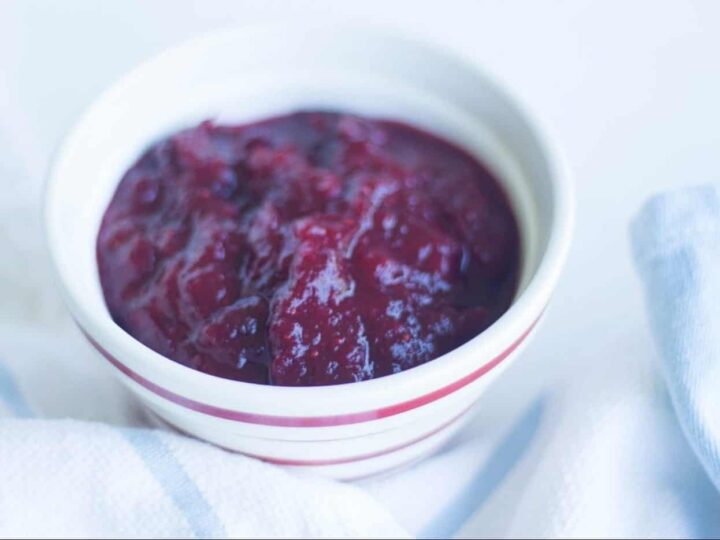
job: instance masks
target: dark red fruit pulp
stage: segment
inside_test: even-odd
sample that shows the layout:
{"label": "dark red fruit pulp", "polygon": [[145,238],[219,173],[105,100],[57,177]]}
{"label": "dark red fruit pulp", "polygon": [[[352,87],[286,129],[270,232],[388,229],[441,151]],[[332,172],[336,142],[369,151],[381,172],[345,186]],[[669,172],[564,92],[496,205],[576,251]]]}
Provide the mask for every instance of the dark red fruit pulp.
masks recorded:
{"label": "dark red fruit pulp", "polygon": [[258,383],[281,385],[324,385],[359,381],[402,371],[434,359],[481,332],[508,308],[515,290],[519,263],[518,228],[506,197],[489,171],[463,150],[443,140],[405,124],[336,113],[304,112],[237,127],[206,122],[153,145],[125,174],[104,216],[96,245],[100,277],[107,305],[116,322],[148,347],[180,363],[217,376]]}

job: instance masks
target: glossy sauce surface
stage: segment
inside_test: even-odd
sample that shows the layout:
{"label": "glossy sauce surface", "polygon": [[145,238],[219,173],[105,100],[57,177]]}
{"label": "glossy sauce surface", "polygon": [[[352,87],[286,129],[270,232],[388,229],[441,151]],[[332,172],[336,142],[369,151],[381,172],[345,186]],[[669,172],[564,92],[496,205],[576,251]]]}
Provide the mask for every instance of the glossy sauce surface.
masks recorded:
{"label": "glossy sauce surface", "polygon": [[175,134],[149,148],[124,175],[103,218],[97,242],[100,277],[106,302],[115,321],[138,340],[174,361],[220,377],[274,385],[325,385],[358,381],[402,371],[434,359],[481,332],[508,308],[516,288],[519,262],[518,224],[498,182],[482,164],[457,146],[405,124],[326,112],[302,112],[245,125],[220,125],[209,122]]}

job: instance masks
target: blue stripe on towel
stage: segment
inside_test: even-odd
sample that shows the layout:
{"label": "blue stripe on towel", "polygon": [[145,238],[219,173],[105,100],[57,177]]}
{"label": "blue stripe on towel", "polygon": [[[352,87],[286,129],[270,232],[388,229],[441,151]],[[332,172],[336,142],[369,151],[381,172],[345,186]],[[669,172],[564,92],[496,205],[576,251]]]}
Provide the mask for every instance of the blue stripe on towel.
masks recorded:
{"label": "blue stripe on towel", "polygon": [[21,418],[30,418],[35,415],[26,401],[15,381],[14,376],[6,366],[0,360],[0,398],[14,416]]}
{"label": "blue stripe on towel", "polygon": [[131,444],[150,472],[185,517],[194,535],[198,538],[225,538],[226,534],[224,527],[214,510],[207,501],[197,486],[184,469],[171,450],[156,433],[148,430],[128,428],[119,429],[127,441]]}
{"label": "blue stripe on towel", "polygon": [[421,533],[418,537],[427,539],[438,538],[452,538],[467,521],[488,499],[521,459],[539,428],[546,399],[540,397],[532,404],[498,445],[479,471],[474,476],[467,485]]}

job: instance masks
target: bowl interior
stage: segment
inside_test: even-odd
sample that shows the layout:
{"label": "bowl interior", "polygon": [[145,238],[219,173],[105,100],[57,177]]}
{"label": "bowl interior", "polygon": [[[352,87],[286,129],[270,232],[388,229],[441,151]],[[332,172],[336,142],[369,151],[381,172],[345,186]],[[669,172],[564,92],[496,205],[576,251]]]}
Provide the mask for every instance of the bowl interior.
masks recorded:
{"label": "bowl interior", "polygon": [[323,28],[321,32],[280,26],[222,32],[188,42],[143,64],[105,94],[88,110],[59,152],[47,186],[46,217],[50,247],[73,314],[83,326],[114,327],[103,298],[96,264],[95,241],[101,218],[122,174],[149,144],[171,132],[209,118],[237,123],[300,109],[337,109],[378,117],[401,120],[425,128],[463,146],[490,167],[506,188],[520,225],[523,256],[518,296],[522,294],[537,270],[548,245],[553,220],[555,196],[551,166],[533,128],[511,100],[476,69],[431,46],[383,32],[351,27]]}

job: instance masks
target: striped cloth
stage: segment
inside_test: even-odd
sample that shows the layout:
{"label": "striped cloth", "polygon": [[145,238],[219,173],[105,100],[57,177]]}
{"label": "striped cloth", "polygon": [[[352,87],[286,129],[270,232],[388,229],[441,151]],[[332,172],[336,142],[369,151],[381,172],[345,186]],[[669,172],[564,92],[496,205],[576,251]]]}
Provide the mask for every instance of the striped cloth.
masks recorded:
{"label": "striped cloth", "polygon": [[153,421],[92,357],[81,343],[28,329],[5,327],[0,334],[0,537],[135,537],[192,538],[265,537],[408,537],[407,533],[371,496],[354,486],[309,477],[303,477],[168,431],[151,428]]}

